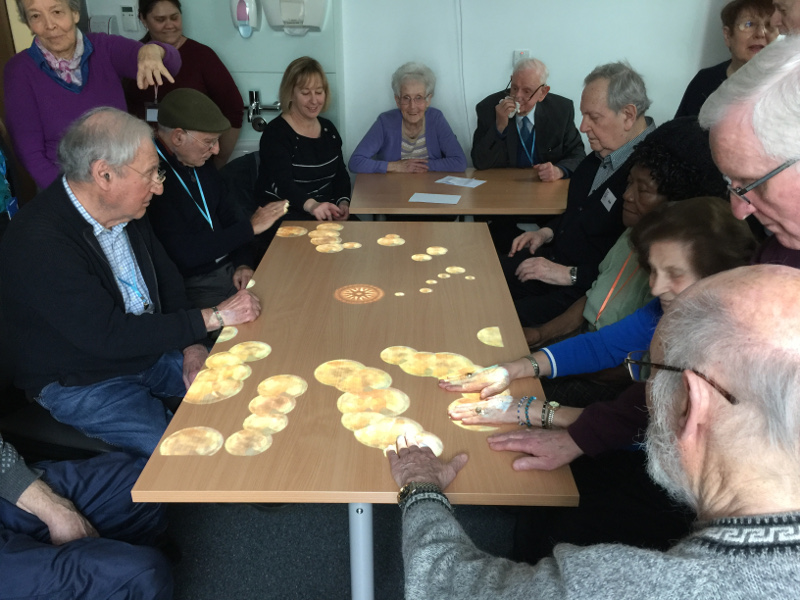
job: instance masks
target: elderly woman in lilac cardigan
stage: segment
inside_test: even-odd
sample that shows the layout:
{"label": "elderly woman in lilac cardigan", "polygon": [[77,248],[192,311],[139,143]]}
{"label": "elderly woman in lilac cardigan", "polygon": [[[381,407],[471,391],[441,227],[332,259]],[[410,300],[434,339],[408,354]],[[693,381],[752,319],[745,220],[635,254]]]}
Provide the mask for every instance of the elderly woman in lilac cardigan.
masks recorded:
{"label": "elderly woman in lilac cardigan", "polygon": [[126,111],[127,107],[121,81],[123,77],[135,79],[140,89],[174,80],[171,74],[177,73],[181,65],[180,55],[176,49],[168,44],[143,44],[119,36],[96,33],[83,34],[78,28],[80,0],[16,0],[20,18],[35,36],[32,45],[9,60],[3,72],[8,129],[18,158],[40,188],[46,187],[57,178],[59,171],[56,157],[58,144],[64,132],[71,122],[88,110],[100,106],[110,106]]}
{"label": "elderly woman in lilac cardigan", "polygon": [[465,155],[455,135],[441,112],[430,106],[435,86],[435,75],[425,64],[411,62],[403,65],[392,75],[392,83],[397,109],[388,111],[381,114],[354,151],[349,162],[349,170],[356,173],[375,173],[398,172],[418,173],[430,171],[463,172],[467,165]]}

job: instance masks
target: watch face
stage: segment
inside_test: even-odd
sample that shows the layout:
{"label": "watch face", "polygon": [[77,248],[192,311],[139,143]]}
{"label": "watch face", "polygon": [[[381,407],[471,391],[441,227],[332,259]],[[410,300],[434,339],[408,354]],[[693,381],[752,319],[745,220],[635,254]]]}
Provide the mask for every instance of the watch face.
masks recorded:
{"label": "watch face", "polygon": [[402,502],[404,500],[410,495],[412,488],[411,484],[406,484],[398,493],[398,502]]}
{"label": "watch face", "polygon": [[559,408],[560,406],[560,404],[558,402],[554,401],[549,401],[548,404],[551,409],[555,410]]}

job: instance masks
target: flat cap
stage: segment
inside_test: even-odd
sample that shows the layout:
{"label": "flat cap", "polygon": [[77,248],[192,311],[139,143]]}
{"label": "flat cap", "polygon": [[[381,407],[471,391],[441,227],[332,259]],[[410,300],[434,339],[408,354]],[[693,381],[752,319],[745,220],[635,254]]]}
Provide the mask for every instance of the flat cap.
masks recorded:
{"label": "flat cap", "polygon": [[158,113],[158,124],[168,128],[178,128],[208,133],[222,133],[231,127],[229,120],[225,117],[214,102],[206,95],[194,89],[188,88],[178,88],[167,94],[159,104]]}

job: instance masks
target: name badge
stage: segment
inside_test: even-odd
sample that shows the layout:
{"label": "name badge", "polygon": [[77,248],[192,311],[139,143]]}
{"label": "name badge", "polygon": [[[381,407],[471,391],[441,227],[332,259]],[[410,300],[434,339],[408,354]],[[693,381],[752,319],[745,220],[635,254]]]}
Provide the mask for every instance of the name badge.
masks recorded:
{"label": "name badge", "polygon": [[601,204],[605,207],[607,211],[610,211],[616,202],[617,198],[610,189],[607,189],[603,195],[601,199]]}
{"label": "name badge", "polygon": [[145,121],[152,123],[158,123],[158,104],[154,102],[144,102],[145,112]]}

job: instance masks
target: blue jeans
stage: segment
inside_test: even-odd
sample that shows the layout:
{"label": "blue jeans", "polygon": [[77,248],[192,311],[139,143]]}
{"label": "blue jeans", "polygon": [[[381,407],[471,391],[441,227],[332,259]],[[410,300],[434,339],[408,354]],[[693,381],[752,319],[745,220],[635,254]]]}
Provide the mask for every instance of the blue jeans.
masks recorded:
{"label": "blue jeans", "polygon": [[173,582],[169,562],[158,550],[150,547],[166,529],[165,509],[159,504],[132,503],[130,491],[145,463],[143,458],[136,459],[122,453],[108,453],[88,460],[40,463],[35,466],[44,470],[42,479],[60,495],[71,500],[76,507],[95,527],[101,537],[79,539],[60,546],[51,545],[48,527],[35,516],[22,510],[4,499],[0,499],[0,600],[11,599],[117,599],[130,598],[167,599],[172,597]]}
{"label": "blue jeans", "polygon": [[176,397],[183,397],[186,391],[182,376],[183,356],[181,352],[174,351],[163,354],[154,365],[137,374],[117,377],[91,385],[66,387],[54,382],[43,388],[36,401],[50,412],[56,420],[74,427],[89,437],[96,438],[134,454],[148,457],[152,454],[167,426],[172,414],[164,405],[163,400]]}

